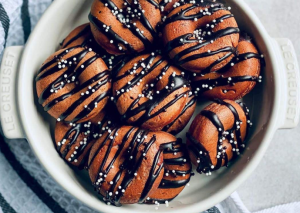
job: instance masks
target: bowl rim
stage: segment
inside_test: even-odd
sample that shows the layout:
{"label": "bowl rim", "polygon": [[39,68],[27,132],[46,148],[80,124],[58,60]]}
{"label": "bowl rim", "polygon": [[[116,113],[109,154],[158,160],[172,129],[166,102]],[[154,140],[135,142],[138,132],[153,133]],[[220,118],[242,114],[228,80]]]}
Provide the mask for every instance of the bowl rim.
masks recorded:
{"label": "bowl rim", "polygon": [[[172,212],[180,212],[183,210],[191,212],[201,209],[207,209],[224,200],[242,184],[250,175],[258,165],[270,143],[271,140],[276,130],[280,107],[280,94],[278,90],[280,76],[276,68],[276,56],[272,49],[272,43],[270,37],[261,22],[248,5],[242,0],[231,0],[243,11],[254,24],[254,26],[258,29],[259,33],[267,48],[268,55],[270,59],[274,77],[274,97],[269,125],[265,129],[265,135],[260,145],[252,157],[252,159],[242,171],[236,176],[234,181],[231,182],[219,190],[218,193],[211,195],[207,198],[198,202],[184,207],[180,207],[177,209],[172,209]],[[18,75],[17,86],[18,86],[17,93],[18,109],[22,125],[24,129],[25,136],[37,158],[48,174],[63,188],[73,196],[88,206],[98,211],[111,212],[117,211],[115,208],[99,201],[97,205],[80,195],[80,192],[71,189],[67,182],[60,178],[55,172],[55,168],[49,164],[47,159],[44,158],[42,153],[37,148],[33,135],[34,133],[28,124],[30,118],[26,111],[26,107],[20,107],[20,103],[24,103],[24,99],[27,95],[23,95],[23,82],[22,77],[25,73],[26,64],[30,58],[31,44],[35,38],[35,35],[39,28],[39,27],[52,18],[56,10],[60,9],[64,2],[65,1],[55,1],[51,4],[42,17],[31,34],[25,46],[19,69],[20,71]],[[130,209],[119,208],[118,211],[123,212],[134,212],[134,210],[130,208]]]}

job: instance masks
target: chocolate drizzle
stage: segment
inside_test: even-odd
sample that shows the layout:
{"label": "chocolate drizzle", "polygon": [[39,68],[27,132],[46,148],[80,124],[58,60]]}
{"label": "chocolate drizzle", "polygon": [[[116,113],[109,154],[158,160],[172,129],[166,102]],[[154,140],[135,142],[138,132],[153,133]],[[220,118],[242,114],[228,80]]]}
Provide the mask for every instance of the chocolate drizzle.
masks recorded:
{"label": "chocolate drizzle", "polygon": [[[222,100],[216,100],[216,103],[226,106],[232,113],[234,117],[234,124],[232,128],[233,129],[225,130],[223,125],[218,116],[218,115],[211,111],[204,110],[200,113],[211,121],[218,131],[217,152],[217,164],[215,165],[212,164],[211,158],[215,158],[215,156],[210,156],[210,154],[205,148],[201,142],[197,140],[194,136],[187,132],[187,138],[191,144],[189,148],[197,159],[198,166],[197,167],[197,172],[201,173],[205,173],[207,174],[211,171],[218,170],[223,164],[224,159],[224,165],[228,167],[228,157],[226,152],[227,148],[226,146],[223,146],[223,141],[227,139],[231,144],[234,157],[240,154],[240,151],[244,149],[245,145],[243,139],[242,141],[240,126],[242,122],[239,117],[239,115],[237,111],[233,105]],[[240,105],[245,107],[243,110],[248,110],[245,105],[244,104]],[[245,112],[245,114],[249,112]]]}
{"label": "chocolate drizzle", "polygon": [[[170,124],[166,125],[162,130],[163,131],[169,132],[167,131],[176,123],[176,120],[177,122],[179,118],[184,115],[186,111],[190,108],[196,103],[196,99],[193,94],[190,94],[189,96],[191,99],[186,104],[182,111],[177,118],[173,120]],[[170,132],[172,134],[175,132]]]}
{"label": "chocolate drizzle", "polygon": [[[230,27],[213,32],[211,28],[212,24],[214,26],[222,22],[226,19],[233,17],[233,14],[227,14],[214,20],[206,25],[205,29],[198,29],[193,33],[189,33],[178,37],[173,40],[169,41],[166,45],[166,53],[170,53],[174,49],[183,45],[191,43],[195,43],[195,45],[185,49],[177,54],[173,57],[173,61],[179,65],[182,65],[188,62],[201,58],[212,56],[218,54],[222,52],[228,53],[223,57],[217,60],[207,69],[201,74],[205,72],[208,73],[214,67],[235,53],[236,49],[230,46],[218,49],[218,50],[206,52],[199,54],[194,54],[187,57],[184,57],[192,52],[202,48],[222,37],[227,36],[232,34],[236,34],[240,32],[239,28],[234,27]],[[165,26],[173,22],[178,21],[191,21],[195,20],[200,19],[208,15],[212,15],[216,12],[220,10],[227,10],[222,3],[213,3],[208,1],[202,2],[204,3],[199,2],[181,10],[181,11],[167,18],[164,23]],[[185,14],[192,10],[198,7],[206,7],[206,11],[199,12],[195,14],[187,16]]]}
{"label": "chocolate drizzle", "polygon": [[91,33],[90,26],[89,24],[85,26],[78,34],[71,38],[66,41],[66,38],[62,43],[64,44],[60,47],[63,49],[70,45],[74,42],[78,40],[80,38],[85,37],[84,41],[83,41],[81,46],[83,47],[87,46],[87,43],[93,39],[93,37]]}
{"label": "chocolate drizzle", "polygon": [[[37,82],[52,75],[63,70],[62,74],[61,74],[48,85],[41,93],[39,97],[39,103],[42,104],[47,100],[51,98],[51,95],[56,93],[60,90],[64,88],[68,84],[73,84],[77,85],[73,89],[50,101],[44,106],[44,110],[48,111],[52,108],[57,104],[74,95],[93,84],[95,85],[91,88],[91,92],[85,94],[80,96],[69,108],[59,116],[58,121],[63,120],[73,113],[76,108],[90,97],[93,93],[92,91],[97,91],[103,86],[107,84],[110,78],[110,73],[107,69],[98,74],[94,76],[90,79],[79,85],[78,79],[81,74],[85,71],[85,69],[95,62],[99,57],[99,56],[95,54],[89,58],[79,66],[80,62],[85,58],[89,50],[82,48],[82,51],[64,60],[63,57],[70,53],[79,47],[71,47],[64,50],[47,63],[43,65],[40,70],[40,74],[37,75],[36,80]],[[73,123],[78,121],[88,115],[92,110],[95,107],[95,103],[98,103],[110,94],[110,91],[106,91],[94,99],[93,102],[89,103],[87,107],[80,111],[78,115],[71,121]],[[94,84],[97,80],[99,84]]]}
{"label": "chocolate drizzle", "polygon": [[[99,45],[98,45],[93,36],[90,28],[90,24],[87,24],[83,29],[74,36],[70,37],[71,33],[62,43],[61,49],[62,48],[63,49],[67,47],[75,47],[80,46],[87,49],[92,49],[105,63],[112,72],[112,76],[118,72],[132,57],[127,55],[114,55],[110,54],[104,49]],[[78,40],[80,39],[84,39],[80,42]]]}
{"label": "chocolate drizzle", "polygon": [[[57,142],[57,151],[64,160],[65,158],[67,162],[73,163],[77,162],[79,157],[83,154],[88,145],[88,144],[93,142],[93,140],[91,140],[90,134],[93,130],[93,127],[90,122],[85,122],[87,123],[74,124],[70,127],[63,137],[60,142]],[[78,138],[80,134],[84,135],[84,139],[75,147],[75,153],[74,151],[68,159],[67,160],[66,158],[72,147],[72,145],[73,147],[77,141],[78,143]],[[86,163],[88,158],[88,154],[84,156],[80,163],[79,167],[81,170]],[[62,149],[62,148],[66,142],[67,143],[64,149]]]}
{"label": "chocolate drizzle", "polygon": [[110,28],[106,28],[103,26],[107,26],[104,23],[99,20],[94,16],[90,13],[89,15],[89,19],[92,24],[102,33],[106,35],[108,38],[109,39],[114,41],[117,42],[118,46],[125,47],[131,52],[135,52],[134,48],[129,44],[115,32]]}
{"label": "chocolate drizzle", "polygon": [[160,184],[159,187],[160,188],[178,188],[186,185],[189,181],[189,179],[175,181],[167,180],[163,179]]}
{"label": "chocolate drizzle", "polygon": [[[115,129],[117,125],[114,118],[107,114],[100,118],[96,122],[94,117],[92,121],[88,121],[83,123],[74,124],[70,124],[58,122],[56,124],[55,130],[55,134],[57,134],[56,130],[57,131],[62,131],[59,129],[64,128],[61,130],[66,132],[63,137],[59,142],[56,142],[56,148],[62,158],[63,158],[70,163],[75,164],[79,161],[79,157],[84,154],[79,166],[77,166],[81,169],[88,164],[87,162],[89,155],[90,150],[86,151],[87,148],[91,149],[90,143],[94,143],[94,141],[103,135],[107,131],[110,129]],[[66,158],[71,149],[75,149],[76,150],[72,153],[70,158]],[[64,144],[66,144],[64,150],[63,148]]]}

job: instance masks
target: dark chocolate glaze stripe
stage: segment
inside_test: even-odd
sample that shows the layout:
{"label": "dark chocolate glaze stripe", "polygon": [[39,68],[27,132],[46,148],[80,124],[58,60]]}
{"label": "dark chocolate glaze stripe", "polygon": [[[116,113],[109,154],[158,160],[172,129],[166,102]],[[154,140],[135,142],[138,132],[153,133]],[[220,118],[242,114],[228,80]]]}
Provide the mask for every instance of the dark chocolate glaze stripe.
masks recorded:
{"label": "dark chocolate glaze stripe", "polygon": [[171,181],[169,180],[163,179],[160,184],[159,187],[160,188],[167,188],[165,189],[172,188],[177,188],[185,186],[189,181],[189,179],[175,181]]}
{"label": "dark chocolate glaze stripe", "polygon": [[[199,19],[204,17],[203,13],[200,12],[189,16],[186,16],[185,14],[194,9],[198,7],[206,7],[210,6],[211,7],[209,7],[207,12],[209,12],[212,14],[220,10],[227,10],[222,3],[213,3],[215,4],[210,3],[208,6],[208,2],[204,2],[204,3],[197,2],[197,4],[194,4],[180,11],[180,12],[169,17],[168,17],[164,23],[166,25],[173,22],[177,21],[188,20],[194,20],[194,18],[195,18]],[[211,5],[212,5],[214,6],[212,8]]]}
{"label": "dark chocolate glaze stripe", "polygon": [[[64,48],[68,46],[72,43],[74,42],[81,37],[87,34],[91,34],[90,27],[90,25],[88,25],[82,29],[77,35],[69,39],[62,47],[63,48]],[[83,43],[85,43],[81,46],[85,46],[84,45],[88,40],[92,38],[90,35]]]}
{"label": "dark chocolate glaze stripe", "polygon": [[[69,48],[64,51],[63,51],[59,54],[53,57],[53,59],[46,63],[41,66],[39,73],[36,78],[35,80],[38,81],[54,73],[53,72],[51,69],[53,69],[55,72],[60,71],[55,66],[50,69],[49,69],[48,68],[70,52],[76,49],[78,47],[73,47]],[[65,59],[68,60],[70,60],[70,58]],[[44,70],[48,69],[47,71],[45,71]],[[42,72],[43,70],[44,72]]]}
{"label": "dark chocolate glaze stripe", "polygon": [[[234,76],[230,77],[230,81],[228,76],[226,79],[223,75],[221,77],[213,79],[210,78],[198,80],[192,80],[191,85],[194,88],[198,88],[200,93],[211,89],[209,87],[213,88],[221,86],[232,85],[232,86],[240,82],[245,82],[252,81],[256,82],[260,79],[259,78],[258,76],[251,76],[247,75],[243,76]],[[229,64],[218,71],[219,73],[226,72],[226,70],[230,69],[231,65],[231,63],[237,64],[243,61],[248,60],[254,58],[259,59],[261,58],[259,54],[253,53],[246,53],[235,56]],[[206,87],[202,86],[204,85],[209,85]],[[205,77],[205,75],[202,76]]]}
{"label": "dark chocolate glaze stripe", "polygon": [[115,32],[110,28],[106,31],[107,28],[104,28],[103,25],[105,25],[104,23],[99,20],[94,16],[90,13],[89,15],[89,19],[92,24],[97,27],[98,30],[104,34],[110,39],[108,40],[113,40],[117,42],[119,44],[117,45],[122,44],[122,46],[126,47],[130,52],[135,52],[134,48],[129,44]]}
{"label": "dark chocolate glaze stripe", "polygon": [[[164,165],[163,163],[162,163],[157,170],[156,167],[152,166],[158,164],[158,161],[162,153],[162,150],[161,150],[159,151],[158,151],[154,159],[154,161],[152,165],[149,176],[143,191],[139,200],[139,203],[143,203],[144,202],[152,187],[154,183],[161,171]],[[156,173],[155,170],[155,168],[156,169]]]}
{"label": "dark chocolate glaze stripe", "polygon": [[[185,164],[189,164],[189,158],[186,151],[187,151],[185,145],[183,144],[181,139],[177,139],[177,141],[175,142],[171,142],[166,144],[162,144],[160,147],[164,152],[164,162],[165,166],[170,165],[184,166]],[[186,171],[182,170],[174,170],[170,171],[165,168],[165,172],[175,176],[180,175],[180,176],[191,175],[192,171],[192,166],[190,169]],[[181,155],[181,157],[176,157],[177,153]],[[178,181],[172,181],[174,184]],[[187,181],[189,181],[190,177],[188,177]],[[169,155],[171,152],[172,156]],[[180,183],[181,182],[177,183],[180,184]]]}
{"label": "dark chocolate glaze stripe", "polygon": [[[81,90],[85,88],[104,77],[104,76],[109,75],[109,71],[105,71],[97,75],[87,81],[81,85],[76,87],[71,91],[68,93],[66,93],[59,97],[51,101],[47,104],[44,106],[44,110],[47,111],[49,110],[56,104],[77,93],[81,91]],[[106,80],[101,81],[101,84],[97,84],[92,88],[96,90],[95,91],[99,89],[108,82],[108,79],[104,79]],[[79,99],[83,100],[80,102],[82,102],[88,98],[88,96],[84,96]]]}
{"label": "dark chocolate glaze stripe", "polygon": [[[140,14],[141,12],[140,20],[143,25],[150,33],[153,38],[157,38],[157,34],[155,29],[154,29],[149,21],[145,16],[144,13],[143,13],[141,8],[143,7],[141,5],[138,0],[137,3],[139,4],[134,4],[130,6],[133,7],[134,11],[136,9]],[[153,5],[158,8],[158,2],[157,4],[155,0],[146,0]],[[126,4],[129,4],[129,1],[128,0],[124,0],[128,3]]]}
{"label": "dark chocolate glaze stripe", "polygon": [[[184,108],[177,118],[173,120],[170,124],[166,125],[162,130],[162,131],[166,131],[166,133],[182,115],[191,107],[196,103],[196,99],[194,96],[185,106]],[[192,96],[194,95],[190,95],[190,97]],[[173,133],[171,132],[170,132],[171,134]]]}
{"label": "dark chocolate glaze stripe", "polygon": [[[214,112],[210,111],[203,110],[200,114],[208,118],[213,124],[217,129],[218,131],[219,137],[218,135],[217,149],[217,153],[219,150],[219,146],[222,145],[222,142],[220,142],[220,139],[223,137],[224,127],[222,123],[219,118]],[[227,155],[226,151],[224,154],[222,151],[222,158],[221,157],[217,158],[217,164],[215,168],[216,170],[220,168],[222,165],[222,159],[227,159]]]}
{"label": "dark chocolate glaze stripe", "polygon": [[133,109],[129,108],[126,113],[122,116],[124,120],[125,119],[132,117],[143,111],[145,111],[145,113],[136,121],[136,125],[141,124],[154,117],[162,112],[164,112],[169,107],[175,103],[186,94],[181,94],[179,95],[174,99],[159,110],[156,113],[152,114],[151,113],[158,104],[160,103],[173,92],[181,88],[184,84],[188,84],[180,77],[176,76],[174,77],[170,76],[169,81],[170,82],[174,83],[175,85],[173,88],[169,89],[162,89],[155,99],[149,100],[148,101]]}
{"label": "dark chocolate glaze stripe", "polygon": [[[137,173],[141,165],[144,158],[144,157],[142,154],[133,165],[133,163],[128,163],[131,161],[126,161],[128,162],[127,166],[128,164],[127,172],[123,180],[120,185],[122,188],[126,190],[126,189],[132,181],[135,176],[134,177],[134,173]],[[150,148],[156,140],[150,140],[150,142],[149,142],[145,145],[144,152],[146,155]],[[115,196],[115,201],[113,202],[119,204],[121,197],[122,197],[124,193],[119,193],[119,194]],[[138,143],[133,150],[133,154],[137,154],[139,146],[140,146],[143,141],[142,139],[141,142]],[[157,164],[153,164],[151,168],[155,167],[156,168],[158,162],[153,162]],[[141,138],[143,139],[143,133]],[[135,156],[137,155],[132,155]],[[147,189],[146,190],[147,192]]]}
{"label": "dark chocolate glaze stripe", "polygon": [[[96,103],[98,104],[100,102],[105,98],[109,97],[111,95],[111,91],[109,90],[105,92],[104,92],[97,97],[91,102],[87,106],[87,108],[84,108],[72,121],[72,122],[76,122],[87,116],[94,108]],[[63,113],[60,117],[62,119],[64,119],[68,117],[72,112],[69,107],[69,109]],[[97,88],[98,86],[100,87],[104,84],[102,83],[102,84],[98,85],[100,84],[96,85]],[[104,81],[101,82],[105,82],[105,79]]]}
{"label": "dark chocolate glaze stripe", "polygon": [[159,8],[160,4],[158,3],[154,0],[147,0],[147,1],[156,7]]}
{"label": "dark chocolate glaze stripe", "polygon": [[192,146],[188,147],[190,151],[192,151],[195,157],[197,157],[200,161],[198,164],[197,168],[197,172],[201,173],[210,171],[210,169],[212,165],[211,159],[208,152],[203,145],[188,132],[186,135],[187,138],[191,144],[191,145]]}
{"label": "dark chocolate glaze stripe", "polygon": [[186,158],[184,157],[178,157],[180,158],[165,159],[164,162],[165,164],[170,165],[181,165],[185,164],[186,160]]}

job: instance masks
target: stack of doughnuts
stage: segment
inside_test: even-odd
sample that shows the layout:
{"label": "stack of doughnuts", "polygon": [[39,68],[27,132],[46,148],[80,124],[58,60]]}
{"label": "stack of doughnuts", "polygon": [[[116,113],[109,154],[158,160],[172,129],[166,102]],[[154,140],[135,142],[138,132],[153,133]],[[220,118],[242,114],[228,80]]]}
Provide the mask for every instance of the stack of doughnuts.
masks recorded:
{"label": "stack of doughnuts", "polygon": [[[192,163],[196,166],[196,172],[208,175],[224,166],[228,166],[230,161],[241,154],[246,145],[248,130],[252,125],[248,108],[239,100],[249,93],[262,78],[260,74],[263,55],[260,54],[254,43],[246,33],[241,33],[230,7],[213,0],[198,0],[194,1],[176,0],[94,0],[88,18],[89,22],[77,27],[65,37],[59,50],[47,58],[36,77],[36,90],[39,104],[56,120],[55,135],[55,147],[62,159],[69,164],[80,169],[86,169],[93,185],[105,203],[117,206],[124,204],[167,204],[172,200],[188,185],[193,174]],[[197,102],[203,102],[205,98],[215,101],[196,114],[190,126],[188,124],[195,111]],[[186,144],[182,139],[174,137],[179,133],[186,135]],[[182,131],[187,127],[187,132]]]}

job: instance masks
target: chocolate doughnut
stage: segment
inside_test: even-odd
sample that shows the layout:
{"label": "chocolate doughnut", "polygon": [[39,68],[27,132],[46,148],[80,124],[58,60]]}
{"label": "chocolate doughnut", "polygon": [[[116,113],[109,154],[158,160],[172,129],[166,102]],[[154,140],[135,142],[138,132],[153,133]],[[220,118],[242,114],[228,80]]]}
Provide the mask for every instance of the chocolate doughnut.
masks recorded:
{"label": "chocolate doughnut", "polygon": [[148,195],[158,189],[159,185],[165,182],[165,186],[171,188],[176,184],[175,193],[170,188],[170,195],[167,193],[165,198],[160,198],[163,200],[169,199],[169,197],[173,198],[174,194],[179,193],[189,180],[190,169],[188,157],[185,161],[179,156],[185,156],[181,153],[178,153],[178,157],[169,157],[170,164],[174,162],[173,168],[176,174],[183,173],[188,174],[179,180],[175,178],[170,178],[175,182],[168,184],[166,180],[162,182],[164,174],[164,154],[161,145],[165,143],[165,149],[169,148],[169,152],[174,155],[173,151],[178,148],[177,139],[173,136],[164,132],[151,132],[135,127],[127,126],[123,126],[113,129],[107,130],[105,134],[96,141],[90,153],[88,166],[89,176],[98,193],[104,197],[103,200],[108,204],[112,204],[116,206],[121,206],[121,204],[143,203],[147,201]]}
{"label": "chocolate doughnut", "polygon": [[174,62],[183,68],[192,72],[201,73],[203,74],[216,71],[228,64],[234,55],[239,39],[239,29],[235,19],[229,10],[231,8],[226,8],[223,4],[205,0],[206,1],[196,1],[193,4],[189,3],[185,4],[177,1],[175,9],[172,10],[164,21],[163,36],[166,52]]}
{"label": "chocolate doughnut", "polygon": [[49,57],[42,66],[39,73],[36,78],[36,87],[39,102],[50,115],[60,121],[75,123],[79,123],[87,121],[99,113],[103,109],[107,102],[111,91],[111,82],[110,72],[102,59],[94,52],[81,47],[70,47],[72,48],[63,49],[58,51]]}
{"label": "chocolate doughnut", "polygon": [[146,49],[152,48],[154,39],[156,36],[156,25],[160,22],[161,18],[159,7],[157,0],[129,0],[131,1],[123,0],[94,0],[89,17],[91,24],[91,29],[96,41],[109,53],[118,55],[119,54],[141,52]]}
{"label": "chocolate doughnut", "polygon": [[131,59],[131,56],[121,55],[112,55],[107,52],[99,45],[97,43],[95,40],[91,31],[90,24],[88,23],[80,26],[74,29],[63,41],[61,45],[61,49],[81,46],[89,49],[90,48],[99,55],[100,58],[105,62],[108,67],[113,73],[117,73],[120,69],[122,67]]}
{"label": "chocolate doughnut", "polygon": [[180,71],[176,67],[172,66],[160,56],[153,53],[151,54],[141,55],[128,62],[120,71],[114,80],[113,87],[113,94],[116,105],[122,120],[126,121],[130,124],[139,126],[143,128],[155,131],[156,130],[160,130],[169,124],[179,116],[188,101],[189,95],[192,94],[189,84],[183,77]]}
{"label": "chocolate doughnut", "polygon": [[245,104],[236,102],[229,100],[221,101],[223,100],[217,100],[216,102],[206,107],[193,121],[187,134],[187,144],[191,160],[197,167],[197,172],[210,175],[212,171],[218,170],[221,166],[227,166],[229,161],[234,157],[240,154],[245,147],[245,140],[247,132],[247,128],[253,125],[249,119],[249,111]]}
{"label": "chocolate doughnut", "polygon": [[223,99],[236,100],[240,99],[250,92],[253,89],[257,82],[261,82],[263,77],[259,76],[261,69],[261,64],[260,59],[264,56],[257,53],[259,52],[251,41],[249,37],[241,37],[237,49],[237,53],[230,63],[217,72],[205,74],[205,75],[198,74],[198,75],[194,73],[194,77],[191,78],[192,82],[191,84],[194,90],[196,95],[200,95],[210,99]]}
{"label": "chocolate doughnut", "polygon": [[159,148],[163,150],[164,166],[164,175],[158,189],[149,194],[149,195],[145,201],[145,203],[149,203],[153,204],[162,203],[168,204],[168,202],[174,199],[184,188],[188,183],[190,179],[191,175],[193,175],[192,170],[192,166],[190,162],[188,154],[185,146],[182,142],[182,140],[178,140],[175,142],[161,144]]}
{"label": "chocolate doughnut", "polygon": [[56,122],[55,131],[55,143],[56,149],[62,158],[66,160],[69,163],[81,169],[86,166],[90,150],[96,139],[102,136],[102,135],[107,129],[112,128],[116,125],[115,120],[113,120],[109,114],[107,109],[103,110],[97,115],[87,122],[75,124],[70,124],[63,122]]}

